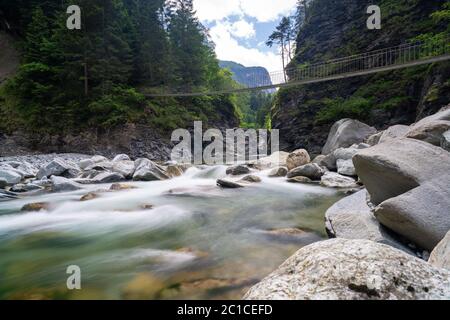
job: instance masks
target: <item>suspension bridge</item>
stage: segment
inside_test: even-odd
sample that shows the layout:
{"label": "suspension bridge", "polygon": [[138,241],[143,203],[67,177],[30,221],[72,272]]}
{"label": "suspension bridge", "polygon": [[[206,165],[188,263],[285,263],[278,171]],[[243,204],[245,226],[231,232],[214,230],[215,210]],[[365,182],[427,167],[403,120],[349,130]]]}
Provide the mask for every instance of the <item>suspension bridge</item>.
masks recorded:
{"label": "suspension bridge", "polygon": [[183,92],[183,90],[166,91],[147,93],[143,94],[148,97],[188,97],[240,93],[249,91],[266,90],[285,87],[316,83],[372,74],[380,72],[389,71],[410,67],[444,61],[450,59],[450,39],[443,39],[445,40],[432,43],[425,43],[405,44],[397,46],[327,61],[323,62],[310,64],[306,63],[297,67],[270,73],[270,81],[267,77],[259,76],[255,76],[249,80],[249,84],[238,88],[222,88],[214,90]]}

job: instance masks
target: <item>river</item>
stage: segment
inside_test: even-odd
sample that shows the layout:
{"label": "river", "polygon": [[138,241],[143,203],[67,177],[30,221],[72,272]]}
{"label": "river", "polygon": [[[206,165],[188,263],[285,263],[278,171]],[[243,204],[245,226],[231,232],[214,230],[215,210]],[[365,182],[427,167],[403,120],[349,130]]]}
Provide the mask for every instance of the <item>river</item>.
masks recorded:
{"label": "river", "polygon": [[[165,181],[127,183],[137,188],[123,191],[101,193],[99,198],[81,202],[80,197],[91,191],[109,187],[111,185],[88,185],[76,192],[36,195],[0,203],[0,299],[240,299],[247,289],[272,271],[297,250],[303,246],[325,238],[324,225],[324,213],[331,205],[342,197],[337,191],[313,185],[287,183],[284,178],[267,178],[267,170],[257,173],[264,181],[242,189],[221,189],[215,185],[217,178],[225,176],[226,167],[219,166],[203,169],[191,168],[183,176]],[[66,268],[71,265],[80,266],[82,290],[68,290]],[[20,211],[23,205],[36,202],[49,202],[52,206],[46,211],[25,213]],[[278,233],[274,229],[298,228],[304,231]]]}

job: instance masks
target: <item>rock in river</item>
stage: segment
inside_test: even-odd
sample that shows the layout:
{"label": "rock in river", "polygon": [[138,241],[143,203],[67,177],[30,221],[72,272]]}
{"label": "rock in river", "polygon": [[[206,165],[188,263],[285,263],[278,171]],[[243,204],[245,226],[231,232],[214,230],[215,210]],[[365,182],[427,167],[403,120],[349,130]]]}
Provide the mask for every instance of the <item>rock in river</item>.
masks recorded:
{"label": "rock in river", "polygon": [[70,169],[73,167],[67,163],[67,162],[60,158],[56,158],[48,164],[40,169],[37,174],[37,179],[41,179],[45,177],[56,176],[62,175],[65,171]]}
{"label": "rock in river", "polygon": [[348,239],[361,239],[368,240],[389,245],[409,253],[413,253],[408,248],[392,237],[384,227],[376,220],[367,203],[367,199],[368,195],[366,190],[362,190],[339,201],[326,211],[325,217],[327,233],[332,237]]}
{"label": "rock in river", "polygon": [[365,141],[368,137],[376,133],[377,131],[376,129],[365,124],[359,121],[350,119],[342,119],[334,124],[331,129],[326,143],[322,151],[322,154],[327,155],[331,153],[335,150],[342,147],[346,148],[356,143],[361,143]]}
{"label": "rock in river", "polygon": [[289,154],[286,160],[286,164],[289,171],[293,169],[307,164],[311,162],[310,156],[309,156],[308,152],[304,149],[299,149]]}
{"label": "rock in river", "polygon": [[326,187],[335,188],[357,188],[358,186],[356,180],[350,177],[347,177],[334,172],[327,172],[322,176],[321,180],[321,184]]}
{"label": "rock in river", "polygon": [[51,176],[52,188],[53,192],[60,192],[73,191],[78,190],[82,188],[81,185],[66,178],[62,177],[55,176]]}
{"label": "rock in river", "polygon": [[300,176],[306,177],[312,180],[320,180],[322,176],[323,176],[325,172],[324,171],[319,165],[314,163],[310,163],[310,164],[303,165],[292,170],[288,172],[287,176],[288,178],[292,178]]}
{"label": "rock in river", "polygon": [[286,167],[279,167],[272,169],[269,174],[269,177],[285,177],[287,175],[288,171]]}
{"label": "rock in river", "polygon": [[232,166],[234,167],[227,168],[226,173],[228,175],[243,175],[249,173],[250,173],[250,169],[246,166],[242,165],[238,165],[236,166]]}
{"label": "rock in river", "polygon": [[301,249],[284,263],[274,272],[249,290],[244,298],[251,300],[341,300],[384,299],[395,300],[450,299],[450,271],[434,267],[426,262],[389,246],[365,240],[334,239],[312,244]]}
{"label": "rock in river", "polygon": [[111,183],[123,181],[125,180],[125,177],[121,174],[114,172],[102,172],[94,177],[93,181],[95,182],[93,183]]}
{"label": "rock in river", "polygon": [[5,180],[7,185],[11,185],[19,183],[22,179],[22,176],[18,173],[14,171],[6,169],[0,169],[0,179]]}

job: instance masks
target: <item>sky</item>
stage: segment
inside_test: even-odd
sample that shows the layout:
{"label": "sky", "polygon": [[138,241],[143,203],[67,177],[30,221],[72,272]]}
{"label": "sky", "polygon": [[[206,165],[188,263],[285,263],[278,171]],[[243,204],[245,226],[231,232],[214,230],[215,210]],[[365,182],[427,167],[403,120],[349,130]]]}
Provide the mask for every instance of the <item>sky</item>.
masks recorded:
{"label": "sky", "polygon": [[240,63],[247,67],[252,66],[264,66],[269,72],[282,70],[282,64],[279,49],[275,47],[269,48],[264,44],[283,16],[292,15],[295,11],[297,0],[194,0],[194,7],[200,20],[210,31],[210,35],[216,46],[216,54],[220,60],[228,60]]}

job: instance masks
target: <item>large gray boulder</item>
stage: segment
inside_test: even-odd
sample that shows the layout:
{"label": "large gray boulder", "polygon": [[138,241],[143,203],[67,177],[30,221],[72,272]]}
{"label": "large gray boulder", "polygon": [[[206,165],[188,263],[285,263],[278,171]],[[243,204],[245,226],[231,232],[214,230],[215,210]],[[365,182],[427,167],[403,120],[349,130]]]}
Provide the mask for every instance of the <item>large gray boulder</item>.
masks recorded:
{"label": "large gray boulder", "polygon": [[440,147],[443,135],[446,131],[450,130],[450,107],[448,107],[443,109],[439,112],[431,116],[427,117],[412,125],[406,136],[410,138],[421,140]]}
{"label": "large gray boulder", "polygon": [[54,192],[65,192],[78,190],[83,188],[81,185],[66,178],[57,176],[51,176],[52,190]]}
{"label": "large gray boulder", "polygon": [[304,149],[298,149],[288,155],[286,161],[286,165],[289,171],[290,170],[305,165],[311,162],[310,156],[308,152]]}
{"label": "large gray boulder", "polygon": [[376,129],[365,124],[359,121],[351,119],[342,119],[334,124],[331,129],[326,143],[322,151],[322,154],[326,155],[341,147],[345,148],[349,147],[354,144],[363,142],[370,136],[376,133],[378,131]]}
{"label": "large gray boulder", "polygon": [[114,161],[111,170],[116,173],[120,174],[126,178],[132,178],[135,171],[135,165],[134,161],[126,160],[117,160],[119,161]]}
{"label": "large gray boulder", "polygon": [[436,267],[443,268],[450,270],[450,231],[449,231],[444,238],[434,249],[431,253],[430,257],[428,261],[431,264]]}
{"label": "large gray boulder", "polygon": [[153,181],[164,180],[169,179],[169,177],[162,167],[153,162],[148,159],[144,158],[140,158],[135,161],[135,167],[136,169],[133,175],[133,181]]}
{"label": "large gray boulder", "polygon": [[321,181],[321,185],[331,188],[357,188],[358,186],[356,180],[350,177],[344,176],[334,172],[327,172],[322,176]]}
{"label": "large gray boulder", "polygon": [[396,139],[405,137],[408,132],[410,129],[410,127],[405,125],[394,125],[383,131],[380,137],[378,144],[379,144],[390,141]]}
{"label": "large gray boulder", "polygon": [[444,269],[436,268],[424,261],[389,246],[366,240],[335,239],[312,244],[301,249],[284,263],[274,272],[250,289],[243,298],[250,300],[364,300],[368,299],[387,300],[405,300],[450,299],[450,272]]}
{"label": "large gray boulder", "polygon": [[302,177],[306,177],[312,180],[320,180],[321,178],[324,174],[325,173],[323,169],[317,164],[313,163],[308,163],[310,164],[303,165],[294,169],[289,171],[287,174],[287,178],[292,178],[301,176]]}
{"label": "large gray boulder", "polygon": [[371,202],[377,205],[390,198],[395,197],[417,187],[422,183],[446,174],[450,171],[450,153],[440,148],[422,141],[406,138],[402,138],[377,145],[371,148],[362,150],[353,157],[353,162],[355,166],[357,174],[366,187],[371,197]]}
{"label": "large gray boulder", "polygon": [[327,234],[331,237],[349,239],[360,239],[369,240],[380,243],[386,244],[411,254],[413,253],[404,245],[392,237],[388,232],[375,218],[367,202],[368,194],[366,190],[362,190],[339,201],[326,211],[325,220]]}
{"label": "large gray boulder", "polygon": [[6,184],[11,185],[19,183],[22,179],[22,175],[13,170],[5,169],[0,169],[0,179],[6,181]]}
{"label": "large gray boulder", "polygon": [[443,239],[450,228],[450,171],[447,174],[425,183],[418,187],[396,197],[388,199],[380,204],[375,210],[375,216],[383,225],[417,244],[423,248],[430,251]]}
{"label": "large gray boulder", "polygon": [[115,172],[109,172],[105,171],[100,173],[93,178],[93,182],[96,183],[111,183],[120,182],[125,180],[125,178],[122,174]]}
{"label": "large gray boulder", "polygon": [[51,176],[59,176],[63,174],[66,171],[72,168],[72,166],[62,159],[60,158],[56,158],[38,171],[37,176],[38,179],[41,179],[45,177],[49,178]]}

